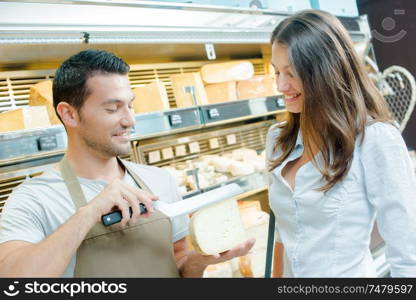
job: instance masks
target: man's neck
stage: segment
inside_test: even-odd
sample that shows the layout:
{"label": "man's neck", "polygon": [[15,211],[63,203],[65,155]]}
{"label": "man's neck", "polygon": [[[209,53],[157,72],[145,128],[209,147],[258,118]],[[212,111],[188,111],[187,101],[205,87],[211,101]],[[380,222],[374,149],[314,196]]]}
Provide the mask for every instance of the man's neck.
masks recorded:
{"label": "man's neck", "polygon": [[80,148],[75,149],[68,145],[67,152],[66,151],[67,158],[72,168],[77,176],[89,179],[98,179],[110,182],[117,178],[122,179],[124,175],[124,169],[119,164],[116,157],[105,157],[99,154],[93,150],[79,149]]}

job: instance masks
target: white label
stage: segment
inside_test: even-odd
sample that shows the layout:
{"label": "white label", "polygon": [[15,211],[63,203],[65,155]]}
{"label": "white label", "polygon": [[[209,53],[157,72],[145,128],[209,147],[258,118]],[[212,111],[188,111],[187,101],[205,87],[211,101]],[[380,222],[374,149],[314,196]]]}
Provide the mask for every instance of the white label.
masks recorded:
{"label": "white label", "polygon": [[231,134],[226,136],[227,143],[228,145],[232,145],[237,143],[235,134]]}
{"label": "white label", "polygon": [[180,146],[176,146],[175,149],[175,155],[178,156],[182,156],[186,155],[186,149],[185,145],[178,145]]}
{"label": "white label", "polygon": [[162,156],[164,160],[173,158],[174,157],[173,152],[172,146],[168,148],[162,149]]}
{"label": "white label", "polygon": [[151,165],[151,163],[159,162],[161,159],[160,151],[158,150],[154,151],[149,152],[148,157],[148,161]]}
{"label": "white label", "polygon": [[196,153],[200,152],[200,147],[198,142],[193,142],[189,144],[190,153]]}
{"label": "white label", "polygon": [[214,149],[219,147],[219,143],[218,138],[211,138],[209,141],[210,149]]}

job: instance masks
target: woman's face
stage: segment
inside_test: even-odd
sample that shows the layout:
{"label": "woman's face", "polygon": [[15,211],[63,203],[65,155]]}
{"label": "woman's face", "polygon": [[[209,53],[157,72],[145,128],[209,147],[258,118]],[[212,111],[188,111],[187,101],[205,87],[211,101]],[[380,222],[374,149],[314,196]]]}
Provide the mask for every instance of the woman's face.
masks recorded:
{"label": "woman's face", "polygon": [[301,81],[296,75],[290,64],[287,47],[283,44],[274,42],[272,46],[272,65],[274,66],[276,77],[277,88],[284,96],[286,108],[288,112],[295,113],[300,113],[302,109],[304,98],[303,90]]}

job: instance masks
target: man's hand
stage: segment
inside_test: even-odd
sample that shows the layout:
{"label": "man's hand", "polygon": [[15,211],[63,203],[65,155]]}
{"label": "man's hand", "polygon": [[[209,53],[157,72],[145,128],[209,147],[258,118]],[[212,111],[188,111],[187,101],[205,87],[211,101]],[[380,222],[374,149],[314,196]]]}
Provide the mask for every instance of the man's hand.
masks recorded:
{"label": "man's hand", "polygon": [[227,251],[214,255],[205,255],[195,251],[190,251],[187,256],[187,260],[183,264],[181,267],[181,273],[182,277],[202,277],[203,271],[208,265],[215,264],[227,261],[236,257],[247,255],[250,250],[253,246],[255,242],[254,237],[241,244]]}
{"label": "man's hand", "polygon": [[[154,210],[152,202],[158,200],[158,197],[136,187],[131,186],[124,183],[119,179],[115,179],[101,192],[84,207],[89,209],[91,215],[97,223],[101,220],[101,216],[117,209],[121,210],[122,216],[121,225],[124,226],[129,220],[135,223],[140,215],[140,209],[139,204],[143,203],[147,209],[147,213],[143,214],[144,217],[148,217]],[[131,207],[133,212],[130,218],[129,207]]]}

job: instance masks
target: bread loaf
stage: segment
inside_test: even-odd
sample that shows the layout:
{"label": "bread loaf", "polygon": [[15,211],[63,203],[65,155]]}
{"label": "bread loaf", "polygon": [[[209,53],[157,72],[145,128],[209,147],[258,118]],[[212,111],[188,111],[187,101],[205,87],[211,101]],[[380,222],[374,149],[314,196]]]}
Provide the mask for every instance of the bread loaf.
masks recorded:
{"label": "bread loaf", "polygon": [[192,215],[189,227],[190,235],[192,243],[195,249],[201,253],[209,255],[217,254],[231,249],[241,243],[246,242],[246,237],[243,225],[241,219],[237,203],[235,199],[228,199],[199,210]]}

